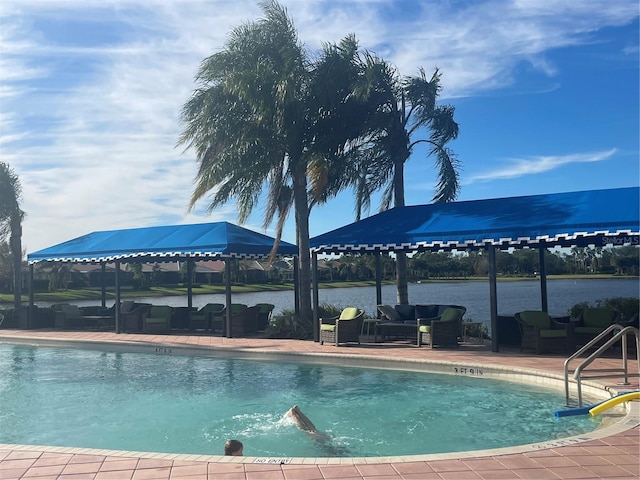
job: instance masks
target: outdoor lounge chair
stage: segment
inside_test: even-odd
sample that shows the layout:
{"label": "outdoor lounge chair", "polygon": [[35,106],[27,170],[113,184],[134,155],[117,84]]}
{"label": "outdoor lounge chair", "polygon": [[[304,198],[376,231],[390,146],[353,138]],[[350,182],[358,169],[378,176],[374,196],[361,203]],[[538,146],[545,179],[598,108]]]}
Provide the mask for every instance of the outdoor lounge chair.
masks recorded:
{"label": "outdoor lounge chair", "polygon": [[171,323],[172,307],[168,306],[151,306],[149,312],[143,316],[143,324],[142,329],[144,333],[163,333],[168,334],[171,330]]}
{"label": "outdoor lounge chair", "polygon": [[433,318],[418,318],[417,323],[417,346],[419,347],[423,344],[428,344],[432,349],[435,345],[448,346],[453,346],[459,349],[458,338],[461,334],[462,324],[462,318],[466,311],[465,307],[449,307],[444,310],[442,314]]}
{"label": "outdoor lounge chair", "polygon": [[547,312],[530,310],[516,313],[515,316],[520,328],[522,337],[521,350],[530,349],[534,349],[536,354],[540,354],[551,351],[566,353],[571,353],[575,347],[575,339],[572,322],[562,323],[556,322],[551,319]]}
{"label": "outdoor lounge chair", "polygon": [[574,329],[576,345],[581,346],[586,344],[597,336],[609,326],[618,322],[619,318],[619,313],[612,309],[599,307],[597,308],[588,308],[584,309],[574,323]]}
{"label": "outdoor lounge chair", "polygon": [[192,330],[207,330],[212,329],[214,315],[218,315],[225,311],[225,305],[220,303],[208,303],[198,310],[196,311],[190,312],[189,329]]}
{"label": "outdoor lounge chair", "polygon": [[246,307],[241,309],[231,316],[231,328],[232,336],[236,337],[256,334],[258,330],[258,319],[260,312],[260,306],[254,306],[250,307]]}
{"label": "outdoor lounge chair", "polygon": [[[221,332],[224,337],[226,334],[226,306],[222,311],[213,313],[212,316],[212,332],[215,332],[217,330]],[[236,314],[243,310],[248,308],[247,304],[232,303],[230,306],[230,310],[232,318]]]}
{"label": "outdoor lounge chair", "polygon": [[145,303],[136,303],[129,301],[124,301],[120,308],[119,319],[122,331],[129,332],[140,332],[143,328],[143,317],[148,312],[151,307],[151,304]]}
{"label": "outdoor lounge chair", "polygon": [[51,306],[55,313],[54,324],[55,327],[64,329],[75,328],[83,328],[83,312],[77,305],[67,304],[59,304]]}
{"label": "outdoor lounge chair", "polygon": [[275,307],[275,305],[267,303],[259,303],[255,305],[260,307],[260,312],[258,318],[258,330],[262,330],[266,329],[270,322],[270,318],[273,311]]}
{"label": "outdoor lounge chair", "polygon": [[324,342],[333,343],[337,346],[341,343],[354,342],[360,343],[360,335],[364,311],[353,307],[346,307],[338,317],[324,318],[320,318],[320,340],[321,346]]}

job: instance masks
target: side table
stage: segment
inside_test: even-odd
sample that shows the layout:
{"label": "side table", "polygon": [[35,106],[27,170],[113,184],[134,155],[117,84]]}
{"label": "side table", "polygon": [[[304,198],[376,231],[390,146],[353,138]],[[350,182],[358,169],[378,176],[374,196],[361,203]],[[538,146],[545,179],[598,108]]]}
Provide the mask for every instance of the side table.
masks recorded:
{"label": "side table", "polygon": [[363,336],[365,335],[365,326],[366,328],[366,336],[369,338],[371,335],[370,330],[373,325],[374,332],[374,343],[377,342],[377,329],[376,327],[379,322],[380,324],[380,319],[374,318],[367,318],[362,321],[361,331],[360,335]]}

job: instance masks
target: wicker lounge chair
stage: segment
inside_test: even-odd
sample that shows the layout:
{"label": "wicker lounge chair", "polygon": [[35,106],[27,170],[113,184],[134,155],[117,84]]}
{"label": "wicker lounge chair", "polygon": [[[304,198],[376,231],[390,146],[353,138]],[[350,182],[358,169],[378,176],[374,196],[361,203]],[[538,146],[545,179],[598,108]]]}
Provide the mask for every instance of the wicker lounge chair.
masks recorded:
{"label": "wicker lounge chair", "polygon": [[563,323],[555,322],[546,312],[529,310],[516,313],[515,317],[520,327],[522,337],[521,350],[530,349],[534,349],[536,354],[541,354],[547,352],[554,352],[571,353],[575,347],[575,339],[572,322]]}
{"label": "wicker lounge chair", "polygon": [[121,306],[119,319],[122,331],[129,332],[139,332],[143,330],[143,317],[147,314],[151,307],[151,304],[143,303],[136,303],[128,301],[124,301]]}
{"label": "wicker lounge chair", "polygon": [[[217,330],[221,332],[224,337],[226,334],[226,306],[222,311],[213,313],[212,318],[212,332],[215,332]],[[248,308],[247,304],[232,303],[230,306],[230,310],[232,318],[238,313]]]}
{"label": "wicker lounge chair", "polygon": [[73,328],[83,328],[83,312],[77,305],[67,304],[58,304],[51,307],[55,313],[54,325],[58,328],[68,329]]}
{"label": "wicker lounge chair", "polygon": [[576,345],[581,346],[586,344],[597,336],[609,326],[618,322],[619,318],[619,313],[611,308],[585,308],[574,323],[574,328]]}
{"label": "wicker lounge chair", "polygon": [[168,334],[171,330],[171,323],[172,307],[168,306],[152,306],[147,314],[143,316],[143,324],[142,329],[144,333],[163,333]]}
{"label": "wicker lounge chair", "polygon": [[364,311],[353,307],[348,307],[342,310],[340,317],[320,318],[320,340],[321,346],[324,342],[333,343],[337,346],[341,343],[354,342],[360,343],[360,335]]}
{"label": "wicker lounge chair", "polygon": [[461,334],[462,322],[462,318],[466,311],[465,307],[454,308],[450,307],[444,310],[442,314],[434,318],[419,318],[417,321],[417,346],[419,347],[423,344],[428,344],[432,349],[435,345],[446,346],[452,346],[459,349],[458,338]]}
{"label": "wicker lounge chair", "polygon": [[222,313],[225,309],[225,305],[220,303],[208,303],[198,310],[190,313],[189,326],[189,330],[207,330],[212,329],[213,321],[213,317]]}
{"label": "wicker lounge chair", "polygon": [[260,312],[260,307],[256,306],[248,307],[239,309],[236,313],[232,315],[231,322],[231,328],[232,336],[236,337],[256,334],[258,330],[258,319]]}
{"label": "wicker lounge chair", "polygon": [[270,322],[270,318],[273,311],[275,307],[275,305],[267,303],[259,303],[255,305],[260,307],[260,312],[258,318],[258,330],[262,330],[266,329]]}

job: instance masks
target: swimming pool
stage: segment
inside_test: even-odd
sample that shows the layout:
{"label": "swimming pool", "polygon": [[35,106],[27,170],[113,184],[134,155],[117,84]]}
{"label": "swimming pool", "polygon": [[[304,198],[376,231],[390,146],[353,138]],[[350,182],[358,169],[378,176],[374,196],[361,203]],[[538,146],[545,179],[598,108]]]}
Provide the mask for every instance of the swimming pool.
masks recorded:
{"label": "swimming pool", "polygon": [[[494,380],[417,372],[176,355],[163,355],[0,344],[0,404],[0,443],[33,444],[127,450],[219,455],[226,438],[240,438],[245,444],[245,454],[256,456],[315,457],[332,456],[390,456],[487,449],[549,440],[594,430],[599,425],[589,416],[554,418],[552,412],[563,405],[563,395],[556,390]],[[284,411],[296,403],[329,438],[330,442],[318,442],[298,430],[294,425],[282,418]]]}

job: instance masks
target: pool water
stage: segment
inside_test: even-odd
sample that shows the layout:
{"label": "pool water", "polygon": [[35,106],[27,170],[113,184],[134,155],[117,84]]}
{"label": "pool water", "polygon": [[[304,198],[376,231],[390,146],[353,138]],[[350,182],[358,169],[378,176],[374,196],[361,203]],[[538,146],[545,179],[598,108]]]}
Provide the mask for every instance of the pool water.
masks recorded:
{"label": "pool water", "polygon": [[[0,345],[0,443],[28,444],[139,451],[221,455],[226,438],[242,439],[246,456],[324,457],[329,456],[389,456],[463,451],[494,448],[545,441],[592,431],[599,423],[588,415],[554,418],[553,412],[565,405],[562,393],[555,390],[489,379],[400,371],[173,355],[164,355],[10,345]],[[296,403],[320,430],[328,434],[326,442],[309,437],[282,415]]]}

